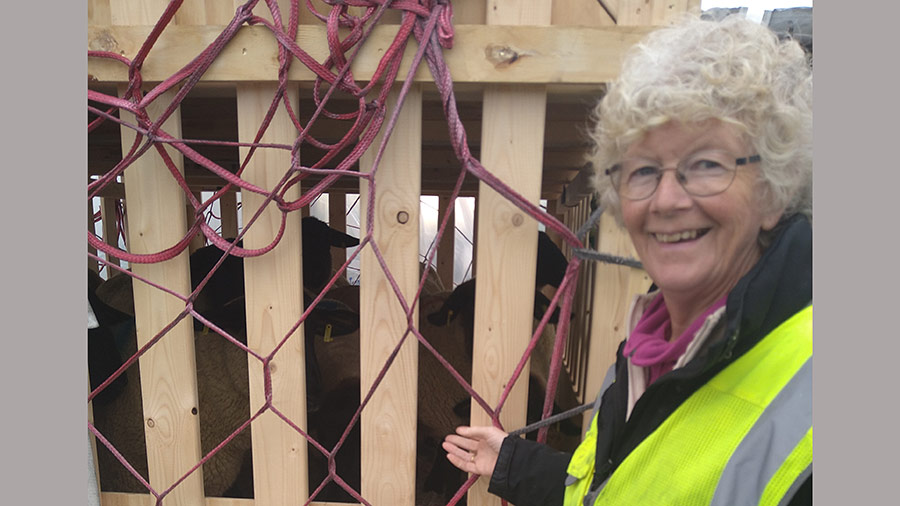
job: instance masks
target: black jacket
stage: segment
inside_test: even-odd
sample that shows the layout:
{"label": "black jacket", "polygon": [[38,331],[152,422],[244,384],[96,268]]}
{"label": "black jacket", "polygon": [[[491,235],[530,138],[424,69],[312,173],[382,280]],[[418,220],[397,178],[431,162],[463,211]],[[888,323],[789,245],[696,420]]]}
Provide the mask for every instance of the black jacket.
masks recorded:
{"label": "black jacket", "polygon": [[[598,433],[594,479],[591,488],[599,486],[638,445],[647,437],[679,406],[702,385],[756,344],[781,323],[812,302],[812,228],[806,217],[795,215],[782,221],[775,231],[775,239],[756,264],[738,283],[727,298],[725,316],[711,334],[709,345],[687,364],[662,376],[652,383],[637,401],[627,422],[625,418],[628,394],[626,361],[622,355],[623,342],[619,347],[615,367],[616,381],[603,393],[598,418]],[[566,472],[571,455],[519,437],[508,437],[504,440],[488,491],[520,506],[539,506],[563,504]],[[791,506],[811,504],[811,475],[790,501]]]}

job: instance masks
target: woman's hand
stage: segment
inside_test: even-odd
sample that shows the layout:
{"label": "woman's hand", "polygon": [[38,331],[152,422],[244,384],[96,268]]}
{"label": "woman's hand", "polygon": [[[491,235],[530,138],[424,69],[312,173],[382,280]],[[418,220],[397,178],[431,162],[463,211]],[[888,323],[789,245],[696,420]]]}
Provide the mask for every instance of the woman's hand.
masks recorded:
{"label": "woman's hand", "polygon": [[447,452],[447,458],[454,466],[468,473],[490,476],[493,472],[502,442],[508,434],[494,426],[479,426],[473,427],[461,426],[456,428],[456,434],[451,434],[447,436],[442,444],[443,449]]}

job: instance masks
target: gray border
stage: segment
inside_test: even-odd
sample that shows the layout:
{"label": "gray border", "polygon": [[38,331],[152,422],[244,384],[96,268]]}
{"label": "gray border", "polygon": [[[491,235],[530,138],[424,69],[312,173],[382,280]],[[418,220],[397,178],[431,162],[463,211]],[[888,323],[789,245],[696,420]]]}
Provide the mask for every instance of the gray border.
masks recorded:
{"label": "gray border", "polygon": [[84,504],[85,491],[85,435],[87,376],[86,363],[85,288],[86,162],[85,99],[87,5],[80,2],[38,2],[9,3],[2,33],[3,61],[4,164],[3,233],[7,249],[4,253],[3,341],[4,465],[4,504]]}
{"label": "gray border", "polygon": [[[894,219],[900,168],[895,167],[897,119],[895,54],[899,8],[890,2],[858,1],[853,3],[816,1],[814,16],[816,39],[815,78],[816,123],[815,230],[815,378],[814,382],[816,505],[885,504],[897,499],[889,489],[895,478],[899,409],[890,399],[896,398],[897,333],[884,316],[897,312],[892,289],[899,243]],[[3,306],[6,361],[3,371],[6,447],[4,500],[27,504],[81,503],[84,492],[85,357],[84,337],[84,192],[72,189],[85,187],[86,149],[84,129],[86,6],[79,2],[54,2],[51,13],[43,3],[13,2],[1,37],[5,45],[4,109],[9,139],[5,143],[7,190],[2,201],[8,249],[4,256],[4,279],[8,287]],[[848,176],[877,169],[878,184],[862,187]],[[850,133],[863,131],[872,141],[863,147]]]}
{"label": "gray border", "polygon": [[[900,411],[896,401],[898,333],[888,318],[897,314],[896,282],[898,239],[896,222],[898,197],[897,136],[898,126],[896,50],[898,28],[897,3],[868,1],[854,2],[817,2],[814,14],[815,51],[815,167],[814,200],[816,210],[814,228],[814,426],[815,505],[876,505],[897,503],[897,454],[900,449],[896,432]],[[869,176],[875,184],[864,184]]]}

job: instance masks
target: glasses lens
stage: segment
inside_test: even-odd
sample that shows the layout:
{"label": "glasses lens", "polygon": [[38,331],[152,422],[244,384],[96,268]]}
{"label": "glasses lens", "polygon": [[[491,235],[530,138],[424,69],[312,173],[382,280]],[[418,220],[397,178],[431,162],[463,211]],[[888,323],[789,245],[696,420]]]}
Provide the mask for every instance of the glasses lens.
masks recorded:
{"label": "glasses lens", "polygon": [[733,180],[736,171],[735,156],[723,151],[706,151],[695,154],[683,162],[678,169],[682,176],[683,186],[688,193],[697,196],[710,196],[722,192],[729,187]]}
{"label": "glasses lens", "polygon": [[631,159],[623,162],[620,166],[621,168],[620,173],[621,183],[619,187],[619,193],[623,196],[630,199],[642,199],[647,197],[653,193],[659,181],[661,170],[658,164],[651,161],[640,159]]}

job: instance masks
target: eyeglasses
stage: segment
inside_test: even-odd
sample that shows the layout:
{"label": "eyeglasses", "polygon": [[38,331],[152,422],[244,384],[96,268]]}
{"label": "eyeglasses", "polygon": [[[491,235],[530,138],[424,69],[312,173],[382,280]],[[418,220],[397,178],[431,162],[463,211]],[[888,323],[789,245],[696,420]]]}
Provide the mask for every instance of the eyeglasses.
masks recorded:
{"label": "eyeglasses", "polygon": [[619,195],[630,200],[642,200],[650,197],[656,191],[664,171],[675,170],[676,179],[688,194],[700,197],[711,196],[724,192],[733,182],[738,166],[760,162],[760,154],[742,158],[734,158],[733,154],[720,150],[705,150],[698,152],[679,162],[675,168],[663,169],[657,161],[645,158],[632,158],[626,159],[605,171]]}

